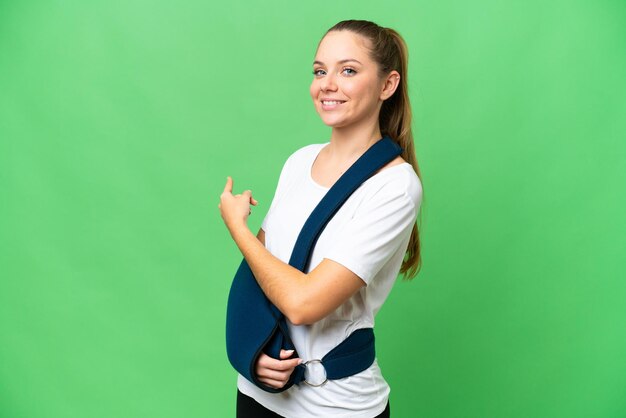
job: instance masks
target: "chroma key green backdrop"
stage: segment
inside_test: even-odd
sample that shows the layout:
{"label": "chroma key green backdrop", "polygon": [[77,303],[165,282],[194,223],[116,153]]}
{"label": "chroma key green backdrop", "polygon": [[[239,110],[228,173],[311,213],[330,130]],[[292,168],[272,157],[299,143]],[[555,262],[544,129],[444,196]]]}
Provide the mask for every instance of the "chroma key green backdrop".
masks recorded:
{"label": "chroma key green backdrop", "polygon": [[270,203],[281,166],[289,154],[307,144],[328,141],[329,129],[321,123],[307,95],[315,48],[324,31],[341,19],[369,19],[398,30],[410,46],[410,90],[415,116],[416,147],[424,189],[422,212],[423,272],[411,283],[398,282],[377,320],[378,359],[391,387],[392,416],[403,418],[626,418],[626,219],[626,3],[621,0],[494,1],[286,1],[31,1],[0,1],[0,418],[189,418],[234,416],[236,375],[226,359],[224,339],[225,304],[230,281],[242,257],[222,223],[217,206],[227,175],[233,176],[236,191],[251,188],[259,203],[248,223],[256,233]]}

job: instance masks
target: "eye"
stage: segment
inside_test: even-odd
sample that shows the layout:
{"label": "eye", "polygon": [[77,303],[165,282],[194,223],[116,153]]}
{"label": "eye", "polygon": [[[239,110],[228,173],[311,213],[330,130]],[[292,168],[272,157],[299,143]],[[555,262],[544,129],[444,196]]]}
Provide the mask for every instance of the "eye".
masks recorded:
{"label": "eye", "polygon": [[357,72],[353,68],[347,67],[342,70],[342,73],[345,73],[347,75],[352,76],[356,74]]}
{"label": "eye", "polygon": [[323,75],[325,73],[324,70],[320,69],[314,69],[312,73],[314,74],[312,75],[318,76]]}

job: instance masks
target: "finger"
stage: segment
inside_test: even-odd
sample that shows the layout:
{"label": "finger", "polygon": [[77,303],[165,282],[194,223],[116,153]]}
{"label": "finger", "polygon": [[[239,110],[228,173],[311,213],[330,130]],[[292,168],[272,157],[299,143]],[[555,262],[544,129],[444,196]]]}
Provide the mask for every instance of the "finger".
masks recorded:
{"label": "finger", "polygon": [[261,353],[257,362],[256,366],[257,370],[270,367],[273,363],[277,361],[278,360],[274,359],[266,354],[265,353]]}
{"label": "finger", "polygon": [[280,360],[275,359],[263,353],[262,353],[259,358],[257,362],[257,368],[265,368],[276,369],[280,363]]}
{"label": "finger", "polygon": [[252,193],[252,191],[250,190],[246,190],[241,194],[246,196],[250,199],[251,199]]}
{"label": "finger", "polygon": [[268,386],[273,387],[271,388],[279,389],[285,386],[286,381],[279,381],[271,379],[263,378],[262,380],[260,377],[259,381],[260,381]]}
{"label": "finger", "polygon": [[273,370],[278,371],[283,371],[292,369],[296,367],[302,361],[298,358],[291,359],[285,360],[280,360],[274,359],[268,356],[260,356],[257,364],[259,368],[264,368]]}
{"label": "finger", "polygon": [[258,201],[256,199],[252,198],[251,199],[251,204],[255,206],[258,205]]}
{"label": "finger", "polygon": [[289,371],[275,371],[268,369],[262,369],[256,371],[256,375],[260,378],[264,378],[271,379],[278,381],[287,381],[293,371],[293,369]]}
{"label": "finger", "polygon": [[282,360],[278,362],[278,364],[274,367],[271,368],[274,370],[283,371],[292,370],[302,362],[299,358],[293,358],[295,359]]}
{"label": "finger", "polygon": [[280,352],[279,356],[281,360],[287,359],[293,355],[294,351],[295,350],[287,350],[281,349]]}
{"label": "finger", "polygon": [[227,175],[227,179],[226,184],[223,192],[232,193],[233,187],[233,181],[231,177]]}

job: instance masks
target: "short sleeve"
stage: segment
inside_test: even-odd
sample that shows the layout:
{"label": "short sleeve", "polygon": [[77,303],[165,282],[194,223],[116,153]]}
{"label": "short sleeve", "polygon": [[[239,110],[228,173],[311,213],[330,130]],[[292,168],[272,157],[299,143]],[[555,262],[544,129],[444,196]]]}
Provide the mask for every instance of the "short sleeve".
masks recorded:
{"label": "short sleeve", "polygon": [[[410,196],[403,190],[399,189],[387,190],[383,188],[358,208],[355,214],[338,233],[338,237],[324,257],[338,262],[356,274],[368,285],[380,270],[400,248],[410,235],[417,216],[417,208]],[[403,253],[407,249],[402,247]]]}
{"label": "short sleeve", "polygon": [[292,154],[285,162],[281,170],[278,181],[276,189],[269,208],[262,222],[261,227],[264,231],[267,231],[267,224],[270,217],[274,209],[284,192],[289,175],[290,167],[291,166],[290,162],[293,156]]}

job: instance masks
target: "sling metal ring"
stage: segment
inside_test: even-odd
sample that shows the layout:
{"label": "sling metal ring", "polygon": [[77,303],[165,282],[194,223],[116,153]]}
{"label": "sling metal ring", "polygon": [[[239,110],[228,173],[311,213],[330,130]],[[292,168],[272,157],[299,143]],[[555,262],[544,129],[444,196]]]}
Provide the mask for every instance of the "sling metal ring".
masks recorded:
{"label": "sling metal ring", "polygon": [[[325,384],[328,380],[326,373],[326,371],[321,360],[319,359],[315,359],[304,362],[303,365],[305,366],[304,379],[303,381],[308,385],[314,387],[319,387]],[[324,371],[324,380],[320,383],[317,384],[309,382],[307,379],[308,377],[308,366],[309,364],[313,364],[315,363],[319,363]]]}

